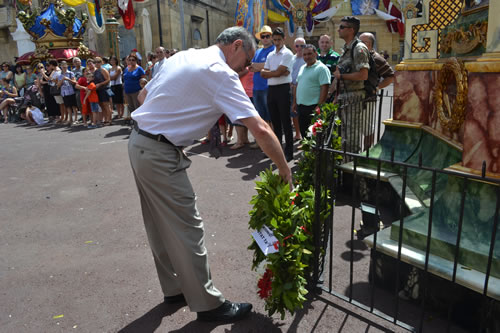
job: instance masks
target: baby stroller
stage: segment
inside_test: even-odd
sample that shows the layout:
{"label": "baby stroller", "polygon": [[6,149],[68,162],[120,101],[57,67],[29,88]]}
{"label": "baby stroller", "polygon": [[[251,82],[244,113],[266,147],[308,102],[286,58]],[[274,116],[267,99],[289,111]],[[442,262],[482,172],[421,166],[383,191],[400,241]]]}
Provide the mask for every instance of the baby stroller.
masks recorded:
{"label": "baby stroller", "polygon": [[25,113],[28,101],[29,103],[30,101],[32,105],[38,108],[43,112],[44,106],[42,99],[42,97],[39,92],[37,86],[33,85],[26,89],[23,97],[14,97],[15,103],[9,106],[9,122],[17,122],[21,121],[21,114]]}

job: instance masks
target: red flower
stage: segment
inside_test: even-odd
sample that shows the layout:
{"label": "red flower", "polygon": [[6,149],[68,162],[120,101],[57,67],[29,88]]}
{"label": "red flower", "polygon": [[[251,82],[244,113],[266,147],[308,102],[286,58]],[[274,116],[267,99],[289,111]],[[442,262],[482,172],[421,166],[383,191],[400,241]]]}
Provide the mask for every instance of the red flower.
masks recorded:
{"label": "red flower", "polygon": [[317,107],[316,106],[315,111],[317,115],[321,114],[321,111],[319,107]]}
{"label": "red flower", "polygon": [[272,287],[272,279],[273,275],[271,270],[268,267],[265,272],[261,279],[258,282],[258,286],[259,290],[258,292],[259,296],[263,299],[266,299],[270,296]]}

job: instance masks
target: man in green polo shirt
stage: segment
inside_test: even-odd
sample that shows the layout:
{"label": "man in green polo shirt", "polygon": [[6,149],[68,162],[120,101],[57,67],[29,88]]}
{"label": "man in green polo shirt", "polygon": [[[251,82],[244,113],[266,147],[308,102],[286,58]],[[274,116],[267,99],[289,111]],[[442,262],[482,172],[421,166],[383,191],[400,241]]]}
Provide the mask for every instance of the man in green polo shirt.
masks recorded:
{"label": "man in green polo shirt", "polygon": [[297,85],[294,94],[293,108],[297,111],[299,119],[299,126],[302,137],[305,138],[309,127],[311,124],[312,114],[317,105],[324,103],[327,97],[329,87],[331,80],[331,75],[327,66],[317,60],[317,52],[315,48],[312,44],[307,44],[303,51],[303,57],[305,64],[300,69],[297,78]]}
{"label": "man in green polo shirt", "polygon": [[332,49],[332,45],[330,36],[326,35],[321,35],[318,44],[319,46],[317,59],[327,66],[332,74],[335,70],[335,66],[337,65],[340,55]]}

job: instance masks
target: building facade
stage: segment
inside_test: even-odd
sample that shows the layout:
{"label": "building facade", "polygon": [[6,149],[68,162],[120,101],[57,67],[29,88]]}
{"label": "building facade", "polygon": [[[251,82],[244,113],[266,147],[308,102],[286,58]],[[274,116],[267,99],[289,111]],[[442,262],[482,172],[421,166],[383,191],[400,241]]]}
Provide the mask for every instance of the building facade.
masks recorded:
{"label": "building facade", "polygon": [[[234,24],[234,14],[236,2],[229,0],[146,0],[142,2],[133,2],[135,15],[135,23],[132,30],[125,29],[121,17],[116,13],[118,24],[118,40],[120,57],[126,56],[131,50],[136,49],[144,56],[160,45],[170,49],[174,48],[183,50],[181,22],[181,11],[183,15],[185,47],[205,47],[213,43],[220,32]],[[9,0],[0,0],[0,42],[3,46],[0,50],[0,61],[13,62],[15,58],[23,54],[24,50],[20,45],[16,32],[18,28],[15,9]],[[84,36],[85,44],[103,56],[111,55],[107,31],[99,35],[89,24]],[[32,0],[32,6],[41,8],[41,0]],[[78,18],[85,8],[76,7]],[[100,2],[104,4],[106,0]]]}

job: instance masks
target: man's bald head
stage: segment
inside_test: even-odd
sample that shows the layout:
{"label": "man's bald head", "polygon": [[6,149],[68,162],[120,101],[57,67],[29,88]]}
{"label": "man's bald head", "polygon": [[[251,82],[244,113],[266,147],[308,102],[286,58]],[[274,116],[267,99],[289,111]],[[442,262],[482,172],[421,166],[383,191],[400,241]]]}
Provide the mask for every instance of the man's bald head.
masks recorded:
{"label": "man's bald head", "polygon": [[373,34],[366,32],[362,34],[361,34],[359,38],[367,47],[370,51],[372,50],[375,44],[375,37]]}
{"label": "man's bald head", "polygon": [[164,59],[165,57],[166,56],[164,47],[160,46],[156,48],[155,53],[158,60],[158,61]]}

